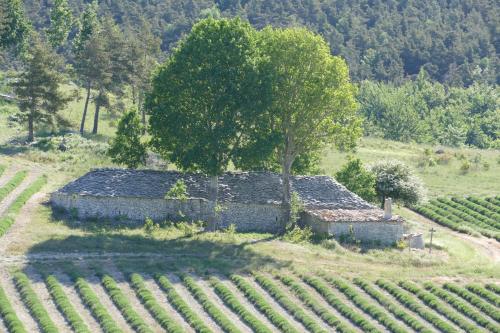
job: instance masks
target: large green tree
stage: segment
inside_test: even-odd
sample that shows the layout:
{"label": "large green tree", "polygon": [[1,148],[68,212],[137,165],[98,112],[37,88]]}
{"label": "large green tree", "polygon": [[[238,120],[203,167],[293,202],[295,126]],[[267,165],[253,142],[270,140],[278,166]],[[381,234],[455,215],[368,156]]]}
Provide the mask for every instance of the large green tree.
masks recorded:
{"label": "large green tree", "polygon": [[147,153],[145,144],[141,143],[142,127],[139,118],[135,110],[130,111],[125,113],[118,125],[116,136],[111,140],[109,154],[112,158],[113,162],[120,164],[123,164],[130,168],[136,168],[140,165],[144,165],[146,161]]}
{"label": "large green tree", "polygon": [[57,119],[57,112],[61,110],[69,100],[60,89],[60,85],[64,82],[63,77],[59,71],[62,66],[62,62],[55,53],[36,36],[34,36],[30,46],[29,52],[25,58],[23,68],[14,84],[14,91],[19,101],[18,105],[21,113],[21,120],[27,122],[28,128],[28,142],[34,141],[34,132],[35,124],[52,123]]}
{"label": "large green tree", "polygon": [[218,187],[218,177],[227,169],[235,151],[243,141],[248,122],[253,121],[253,111],[259,109],[258,88],[258,77],[255,64],[256,52],[255,32],[250,25],[237,19],[229,19],[215,20],[210,18],[201,21],[193,27],[192,31],[173,53],[164,65],[160,67],[153,79],[152,91],[148,97],[147,106],[150,111],[150,130],[152,137],[152,145],[156,150],[183,170],[200,171],[210,176],[209,199],[214,205],[214,213],[210,225],[215,228],[215,209],[217,205]]}
{"label": "large green tree", "polygon": [[290,178],[292,165],[298,156],[319,150],[328,144],[334,144],[342,148],[348,148],[354,146],[356,140],[361,134],[359,118],[356,116],[355,87],[350,81],[347,64],[344,60],[331,54],[328,46],[322,37],[303,28],[274,29],[267,27],[259,33],[259,46],[266,60],[262,66],[262,77],[270,91],[271,101],[266,107],[271,120],[268,125],[271,129],[271,133],[278,134],[279,141],[273,134],[270,145],[274,144],[279,156],[282,170],[283,194],[282,200],[284,212],[283,227],[290,219],[290,205],[291,195]]}
{"label": "large green tree", "polygon": [[0,48],[6,48],[13,49],[17,53],[23,50],[29,36],[31,28],[28,20],[25,15],[24,11],[23,2],[19,0],[0,0]]}
{"label": "large green tree", "polygon": [[73,17],[70,9],[67,0],[54,0],[53,6],[52,6],[50,14],[50,25],[47,31],[48,36],[52,47],[57,48],[61,46],[65,42],[72,27],[73,23]]}

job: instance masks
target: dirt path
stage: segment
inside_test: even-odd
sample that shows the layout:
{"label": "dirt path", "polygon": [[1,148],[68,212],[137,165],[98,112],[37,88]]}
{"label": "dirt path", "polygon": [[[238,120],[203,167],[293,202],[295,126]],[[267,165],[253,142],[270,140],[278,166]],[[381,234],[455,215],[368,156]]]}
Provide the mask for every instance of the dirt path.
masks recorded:
{"label": "dirt path", "polygon": [[253,331],[244,323],[241,320],[237,315],[230,310],[213,290],[209,285],[209,283],[203,279],[192,275],[191,277],[195,280],[197,284],[204,292],[207,296],[226,316],[242,333],[252,333]]}
{"label": "dirt path", "polygon": [[3,173],[0,177],[0,187],[3,187],[14,175],[17,171],[21,171],[19,170],[15,170],[15,169],[11,167],[7,167]]}
{"label": "dirt path", "polygon": [[59,311],[54,303],[50,294],[46,287],[45,283],[40,275],[36,273],[32,267],[28,267],[25,271],[25,275],[26,274],[30,280],[31,285],[33,289],[44,306],[45,309],[48,313],[50,318],[54,323],[60,332],[69,332],[72,330],[63,316]]}
{"label": "dirt path", "polygon": [[30,314],[29,311],[24,304],[21,299],[19,293],[18,293],[12,280],[12,276],[6,271],[0,270],[0,284],[5,292],[11,304],[15,311],[17,316],[22,323],[27,332],[35,332],[40,331],[37,324]]}
{"label": "dirt path", "polygon": [[431,227],[445,232],[452,235],[457,238],[467,241],[472,244],[482,253],[487,257],[494,263],[500,263],[500,243],[494,239],[489,238],[482,236],[475,237],[473,236],[457,232],[451,229],[445,227],[417,213],[406,208],[401,208],[404,210],[410,215],[414,216],[417,221],[425,225],[430,229]]}

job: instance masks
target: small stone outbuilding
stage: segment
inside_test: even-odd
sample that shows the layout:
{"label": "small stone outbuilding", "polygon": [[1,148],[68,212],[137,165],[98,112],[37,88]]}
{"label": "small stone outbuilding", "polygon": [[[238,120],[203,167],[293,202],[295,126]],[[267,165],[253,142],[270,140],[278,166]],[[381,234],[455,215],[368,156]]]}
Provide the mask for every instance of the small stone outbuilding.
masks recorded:
{"label": "small stone outbuilding", "polygon": [[[97,218],[125,219],[143,221],[148,217],[158,221],[171,220],[206,221],[213,208],[213,203],[208,200],[209,179],[201,174],[165,171],[116,169],[96,169],[51,194],[51,202],[53,206],[72,212],[82,219]],[[310,225],[315,232],[324,232],[338,236],[353,231],[356,238],[363,241],[376,241],[382,244],[391,244],[402,238],[404,231],[404,221],[399,217],[384,218],[384,212],[363,200],[330,177],[326,176],[294,176],[292,180],[292,190],[298,194],[304,207],[300,222],[304,225]],[[222,209],[219,214],[219,224],[223,229],[234,223],[238,231],[275,232],[279,230],[281,215],[281,178],[279,174],[268,172],[239,172],[225,174],[219,177],[219,203]],[[166,194],[179,178],[183,180],[187,186],[188,200],[165,199]]]}

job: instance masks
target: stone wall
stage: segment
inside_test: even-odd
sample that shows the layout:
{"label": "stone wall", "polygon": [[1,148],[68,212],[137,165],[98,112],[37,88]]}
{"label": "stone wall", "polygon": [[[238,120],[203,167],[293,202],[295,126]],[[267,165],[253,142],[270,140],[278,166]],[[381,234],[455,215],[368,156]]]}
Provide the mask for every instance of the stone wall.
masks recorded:
{"label": "stone wall", "polygon": [[[181,220],[188,221],[207,221],[212,209],[212,204],[204,199],[189,199],[185,201],[145,198],[123,197],[104,197],[69,195],[56,192],[52,194],[51,201],[54,206],[76,214],[79,219],[100,218],[116,219],[120,217],[142,222],[148,217],[156,221],[177,221]],[[274,205],[245,204],[235,203],[224,203],[220,214],[219,227],[226,228],[233,223],[238,231],[275,232],[279,230],[279,219],[281,215],[281,207]]]}
{"label": "stone wall", "polygon": [[368,221],[356,222],[352,221],[346,222],[337,221],[333,222],[329,222],[322,220],[316,216],[310,214],[304,213],[301,218],[301,222],[307,225],[311,226],[312,230],[318,233],[327,233],[336,237],[337,238],[342,235],[349,235],[351,227],[355,238],[363,242],[379,242],[384,245],[392,245],[399,240],[402,239],[406,229],[404,224],[401,220],[395,221],[376,221],[366,222]]}

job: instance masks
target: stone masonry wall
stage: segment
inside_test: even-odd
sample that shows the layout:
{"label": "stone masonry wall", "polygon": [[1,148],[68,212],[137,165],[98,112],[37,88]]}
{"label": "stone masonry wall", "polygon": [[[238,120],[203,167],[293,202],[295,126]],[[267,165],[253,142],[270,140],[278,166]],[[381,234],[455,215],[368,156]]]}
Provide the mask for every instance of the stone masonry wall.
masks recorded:
{"label": "stone masonry wall", "polygon": [[[186,201],[144,198],[134,198],[83,196],[62,194],[57,192],[52,194],[51,202],[55,206],[69,211],[73,211],[77,214],[78,218],[85,219],[98,217],[115,219],[121,217],[137,221],[143,221],[148,217],[156,221],[170,220],[175,221],[181,220],[194,221],[207,221],[212,208],[211,203],[204,199],[190,199]],[[275,205],[242,204],[236,203],[227,203],[222,205],[219,226],[224,229],[233,223],[238,231],[275,232],[279,230],[278,221],[281,215],[281,209]],[[182,211],[182,216],[178,213]]]}
{"label": "stone masonry wall", "polygon": [[405,232],[405,228],[404,223],[391,221],[357,222],[326,222],[316,217],[306,213],[302,215],[301,219],[304,224],[311,226],[312,230],[319,233],[327,233],[336,237],[343,235],[349,235],[351,225],[353,230],[355,238],[363,242],[370,242],[377,241],[384,245],[391,245],[400,240]]}

